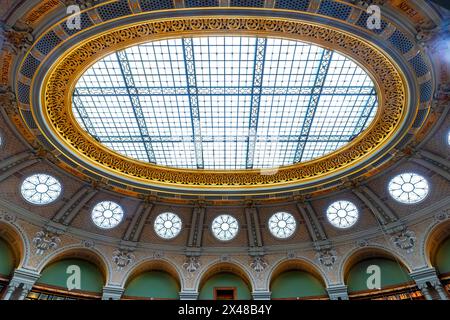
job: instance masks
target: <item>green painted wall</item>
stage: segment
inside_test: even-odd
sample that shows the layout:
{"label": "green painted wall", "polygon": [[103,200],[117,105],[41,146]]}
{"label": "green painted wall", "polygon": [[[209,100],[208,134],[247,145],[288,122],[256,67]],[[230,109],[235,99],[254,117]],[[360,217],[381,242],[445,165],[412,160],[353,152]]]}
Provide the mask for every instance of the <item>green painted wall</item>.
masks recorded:
{"label": "green painted wall", "polygon": [[13,273],[14,269],[14,257],[12,249],[9,244],[2,239],[0,237],[0,275],[5,276],[9,276]]}
{"label": "green painted wall", "polygon": [[373,258],[371,259],[363,260],[352,267],[348,274],[346,283],[348,287],[348,292],[366,291],[369,290],[367,286],[367,281],[372,273],[368,274],[366,269],[371,265],[377,265],[380,267],[381,277],[381,288],[389,287],[390,286],[403,284],[413,280],[408,276],[408,271],[396,261],[383,258]]}
{"label": "green painted wall", "polygon": [[450,273],[450,238],[448,238],[442,244],[439,248],[436,254],[436,258],[435,262],[437,269],[440,274],[443,274]]}
{"label": "green painted wall", "polygon": [[136,297],[151,298],[174,299],[179,299],[178,294],[180,290],[179,286],[177,282],[172,276],[165,272],[153,271],[151,272],[146,272],[140,275],[135,278],[128,284],[124,294],[125,296]]}
{"label": "green painted wall", "polygon": [[207,280],[200,290],[199,295],[199,300],[212,300],[214,297],[214,288],[219,287],[237,287],[237,300],[251,300],[252,298],[250,290],[245,282],[239,276],[229,273],[221,273],[213,276]]}
{"label": "green painted wall", "polygon": [[311,296],[319,296],[327,294],[326,290],[321,282],[317,278],[310,274],[306,272],[302,271],[288,271],[281,274],[275,279],[273,281],[271,285],[272,298],[276,299],[283,298],[299,298]]}
{"label": "green painted wall", "polygon": [[71,265],[76,265],[80,267],[81,278],[80,285],[82,291],[101,293],[104,285],[104,281],[102,273],[97,267],[97,266],[87,261],[79,259],[65,259],[54,263],[45,268],[44,269],[41,276],[37,282],[39,284],[45,284],[62,288],[67,290],[67,281],[71,274],[72,273],[67,273],[67,268]]}

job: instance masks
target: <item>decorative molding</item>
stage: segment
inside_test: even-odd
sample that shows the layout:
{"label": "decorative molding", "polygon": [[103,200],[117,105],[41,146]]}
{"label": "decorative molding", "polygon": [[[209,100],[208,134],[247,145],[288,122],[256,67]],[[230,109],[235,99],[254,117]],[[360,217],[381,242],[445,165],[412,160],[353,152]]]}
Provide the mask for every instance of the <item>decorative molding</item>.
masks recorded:
{"label": "decorative molding", "polygon": [[198,256],[188,256],[190,257],[186,257],[186,261],[183,263],[182,267],[189,273],[195,273],[201,266]]}
{"label": "decorative molding", "polygon": [[112,261],[116,266],[116,270],[120,271],[127,267],[134,262],[135,258],[135,255],[130,251],[122,249],[117,249],[113,252]]}
{"label": "decorative molding", "polygon": [[15,94],[11,89],[10,87],[4,85],[0,85],[0,108],[4,109],[5,110],[7,114],[14,115],[18,115],[18,112],[16,98]]}
{"label": "decorative molding", "polygon": [[316,258],[319,262],[322,265],[328,269],[332,270],[337,260],[337,254],[336,250],[332,249],[323,249],[316,253]]}
{"label": "decorative molding", "polygon": [[414,231],[405,229],[405,230],[399,233],[398,235],[391,237],[391,240],[396,247],[407,252],[408,253],[412,253],[414,250],[416,246],[416,237]]}
{"label": "decorative molding", "polygon": [[15,222],[17,218],[17,216],[1,209],[0,210],[0,221],[3,220],[6,222],[11,223],[11,224]]}
{"label": "decorative molding", "polygon": [[32,28],[27,25],[21,24],[17,24],[11,27],[4,23],[0,22],[0,31],[4,36],[4,46],[8,49],[14,54],[18,54],[26,52],[31,46],[33,44],[34,38],[32,34]]}
{"label": "decorative molding", "polygon": [[51,251],[56,249],[59,245],[61,241],[57,234],[54,233],[46,230],[40,230],[42,231],[38,231],[32,241],[32,242],[36,249],[36,254],[38,255],[42,255],[48,251]]}
{"label": "decorative molding", "polygon": [[251,269],[257,273],[261,273],[262,272],[267,268],[268,264],[262,256],[255,256],[250,264]]}

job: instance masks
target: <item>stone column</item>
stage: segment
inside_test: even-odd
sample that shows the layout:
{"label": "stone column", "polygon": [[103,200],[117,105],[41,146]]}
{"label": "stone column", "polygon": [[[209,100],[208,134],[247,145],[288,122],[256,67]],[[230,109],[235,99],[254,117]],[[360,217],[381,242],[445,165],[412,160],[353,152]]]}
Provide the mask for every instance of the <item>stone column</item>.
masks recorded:
{"label": "stone column", "polygon": [[331,286],[327,287],[327,290],[330,300],[349,300],[348,294],[347,287],[346,285],[329,285]]}
{"label": "stone column", "polygon": [[271,300],[271,292],[269,291],[253,291],[252,294],[253,300]]}
{"label": "stone column", "polygon": [[4,297],[3,296],[3,300],[24,300],[28,294],[31,290],[34,284],[39,278],[40,274],[34,271],[20,268],[15,270],[14,274],[9,284]]}
{"label": "stone column", "polygon": [[433,297],[431,293],[430,289],[434,288],[438,294],[440,300],[448,300],[448,297],[444,290],[440,281],[438,277],[435,269],[431,267],[427,267],[414,271],[410,273],[411,278],[415,281],[418,287],[421,291],[427,300],[433,300]]}
{"label": "stone column", "polygon": [[120,300],[124,291],[124,288],[120,287],[121,286],[108,285],[103,288],[102,300]]}
{"label": "stone column", "polygon": [[426,300],[433,300],[432,296],[428,287],[427,283],[422,283],[419,285],[418,283],[418,287],[421,292],[424,296]]}
{"label": "stone column", "polygon": [[439,282],[435,284],[434,283],[434,288],[435,288],[441,300],[449,300],[449,298],[445,290],[440,282]]}
{"label": "stone column", "polygon": [[193,290],[184,290],[180,292],[179,291],[179,296],[180,300],[197,300],[198,298],[199,293],[197,291]]}

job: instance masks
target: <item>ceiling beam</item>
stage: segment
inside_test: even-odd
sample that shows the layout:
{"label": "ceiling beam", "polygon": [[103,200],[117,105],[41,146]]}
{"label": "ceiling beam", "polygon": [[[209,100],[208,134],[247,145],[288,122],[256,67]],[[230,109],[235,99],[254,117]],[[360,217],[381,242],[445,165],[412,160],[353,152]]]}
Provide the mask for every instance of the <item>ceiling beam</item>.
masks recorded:
{"label": "ceiling beam", "polygon": [[304,150],[313,122],[314,118],[319,102],[323,90],[323,86],[325,82],[326,77],[328,73],[330,63],[332,59],[333,52],[329,50],[323,49],[321,58],[314,83],[313,93],[310,98],[305,117],[302,126],[300,134],[298,138],[298,142],[294,156],[293,163],[301,162],[303,155]]}
{"label": "ceiling beam", "polygon": [[151,141],[152,143],[149,133],[139,98],[133,77],[130,64],[125,50],[116,52],[116,56],[119,63],[123,79],[126,85],[126,87],[132,107],[133,111],[142,139],[149,163],[156,163],[156,160]]}
{"label": "ceiling beam", "polygon": [[262,85],[267,44],[267,38],[256,38],[253,74],[251,96],[248,139],[246,157],[246,169],[252,169],[253,167],[255,149],[257,138],[257,132],[259,115],[261,96]]}
{"label": "ceiling beam", "polygon": [[198,92],[196,76],[196,71],[194,55],[193,38],[183,38],[182,43],[184,60],[188,90],[190,109],[193,138],[197,169],[204,169],[203,146],[201,132],[200,112],[199,109]]}

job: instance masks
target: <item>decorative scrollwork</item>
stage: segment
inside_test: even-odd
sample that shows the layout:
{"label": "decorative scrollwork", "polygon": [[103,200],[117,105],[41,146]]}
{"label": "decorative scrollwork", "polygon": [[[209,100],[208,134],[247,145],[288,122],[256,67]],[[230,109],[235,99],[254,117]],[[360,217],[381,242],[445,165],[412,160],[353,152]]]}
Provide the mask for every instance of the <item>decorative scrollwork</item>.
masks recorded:
{"label": "decorative scrollwork", "polygon": [[325,249],[318,252],[317,251],[316,257],[319,262],[324,266],[330,269],[332,269],[337,259],[337,254],[336,250],[332,249]]}
{"label": "decorative scrollwork", "polygon": [[412,253],[414,250],[416,243],[416,237],[414,232],[410,230],[404,230],[397,235],[392,237],[391,240],[395,245],[396,247],[405,251],[408,253]]}
{"label": "decorative scrollwork", "polygon": [[119,271],[124,269],[125,268],[133,262],[135,258],[135,255],[131,252],[127,250],[119,249],[118,249],[113,252],[112,260],[116,266]]}
{"label": "decorative scrollwork", "polygon": [[36,248],[36,254],[38,255],[42,255],[47,251],[56,249],[61,241],[59,237],[55,234],[51,232],[42,230],[42,231],[37,232],[34,238],[33,239],[33,244]]}
{"label": "decorative scrollwork", "polygon": [[184,269],[190,273],[194,273],[195,272],[199,269],[201,265],[197,256],[189,256],[191,257],[187,257],[186,260],[182,265]]}
{"label": "decorative scrollwork", "polygon": [[264,258],[260,256],[256,256],[255,258],[254,256],[252,263],[251,261],[250,266],[255,272],[259,273],[263,271],[267,268],[268,264],[264,259]]}
{"label": "decorative scrollwork", "polygon": [[5,44],[7,48],[11,50],[14,54],[18,54],[27,51],[31,46],[34,40],[32,33],[31,35],[32,30],[29,26],[25,25],[18,25],[11,27],[4,23],[0,23],[0,31],[4,36]]}

